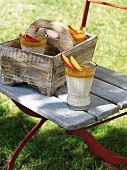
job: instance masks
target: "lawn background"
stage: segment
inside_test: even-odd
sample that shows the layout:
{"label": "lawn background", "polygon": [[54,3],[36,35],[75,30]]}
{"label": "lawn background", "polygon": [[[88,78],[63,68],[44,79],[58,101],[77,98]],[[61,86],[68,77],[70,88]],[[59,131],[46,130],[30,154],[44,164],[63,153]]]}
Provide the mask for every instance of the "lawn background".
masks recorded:
{"label": "lawn background", "polygon": [[[78,137],[68,136],[65,131],[48,120],[45,124],[43,129],[41,128],[33,138],[28,143],[23,149],[18,158],[14,169],[17,170],[90,170],[106,170],[107,168],[103,167],[99,158],[94,159],[90,155],[83,140]],[[81,22],[84,3],[84,0],[18,0],[0,0],[0,43],[17,37],[20,33],[24,33],[31,23],[38,19],[42,18],[51,19],[62,22],[65,26],[69,25],[74,25],[79,26]],[[98,35],[98,40],[93,59],[98,65],[101,65],[127,75],[126,63],[127,64],[126,58],[127,40],[126,30],[127,26],[127,11],[104,6],[103,5],[91,4],[87,22],[87,33]],[[35,124],[39,120],[28,116],[24,114],[16,108],[12,101],[2,94],[0,94],[0,166],[0,170],[5,170],[14,150],[26,134],[27,129],[30,130]],[[110,122],[90,130],[93,135],[97,138],[99,142],[127,157],[127,138],[126,115],[124,117]],[[127,1],[123,0],[121,4],[121,0],[106,0],[109,2],[118,4],[127,6]]]}

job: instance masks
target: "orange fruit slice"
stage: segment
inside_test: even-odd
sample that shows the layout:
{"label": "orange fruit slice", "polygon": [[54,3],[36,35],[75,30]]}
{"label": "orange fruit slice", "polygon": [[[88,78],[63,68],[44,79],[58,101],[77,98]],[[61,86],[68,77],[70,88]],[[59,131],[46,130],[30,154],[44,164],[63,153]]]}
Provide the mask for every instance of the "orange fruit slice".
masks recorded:
{"label": "orange fruit slice", "polygon": [[69,59],[63,54],[61,54],[61,58],[65,65],[70,68],[74,68]]}
{"label": "orange fruit slice", "polygon": [[76,60],[75,60],[73,56],[70,57],[70,62],[73,67],[74,68],[80,71],[82,70],[81,66],[80,66]]}
{"label": "orange fruit slice", "polygon": [[78,34],[77,30],[73,29],[69,24],[68,26],[69,31],[72,35],[77,34]]}

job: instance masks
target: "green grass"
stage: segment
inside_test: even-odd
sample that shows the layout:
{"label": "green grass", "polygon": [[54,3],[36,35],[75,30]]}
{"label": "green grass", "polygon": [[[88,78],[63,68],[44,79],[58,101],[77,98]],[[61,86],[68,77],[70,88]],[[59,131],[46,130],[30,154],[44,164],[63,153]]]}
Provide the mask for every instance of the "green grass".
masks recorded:
{"label": "green grass", "polygon": [[[64,130],[48,120],[44,125],[37,133],[27,144],[23,149],[19,155],[14,169],[17,170],[106,170],[107,168],[103,167],[100,159],[91,157],[84,142],[81,138],[67,135]],[[84,1],[74,0],[22,0],[17,1],[15,0],[8,0],[4,1],[0,0],[0,42],[16,38],[20,33],[24,33],[28,26],[36,20],[40,18],[44,18],[56,20],[61,22],[66,26],[70,24],[79,26],[81,21]],[[87,22],[87,33],[98,35],[98,40],[93,59],[98,65],[101,65],[122,73],[127,74],[126,64],[127,65],[126,57],[127,41],[126,29],[127,21],[127,11],[122,10],[95,4],[91,4]],[[14,150],[26,134],[26,130],[25,125],[29,131],[39,120],[36,118],[32,118],[19,111],[12,101],[0,93],[0,170],[5,170]],[[99,142],[124,156],[127,156],[127,130],[126,121],[127,117],[125,117],[115,120],[90,130],[91,133],[97,138]],[[123,0],[121,4],[121,0],[106,0],[109,2],[123,5],[127,5],[126,0]]]}

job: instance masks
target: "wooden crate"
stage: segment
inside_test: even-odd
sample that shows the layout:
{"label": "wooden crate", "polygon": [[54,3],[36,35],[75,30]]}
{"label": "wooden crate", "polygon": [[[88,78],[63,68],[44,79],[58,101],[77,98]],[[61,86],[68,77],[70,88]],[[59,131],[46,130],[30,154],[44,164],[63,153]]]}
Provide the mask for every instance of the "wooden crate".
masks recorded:
{"label": "wooden crate", "polygon": [[65,66],[62,61],[60,56],[61,54],[62,53],[69,57],[72,55],[76,58],[75,59],[80,63],[78,64],[82,64],[87,60],[92,60],[96,44],[97,38],[97,36],[93,35],[87,35],[87,39],[81,43],[78,44],[72,47],[67,50],[61,52],[55,47],[50,44],[46,46],[45,54],[26,52],[21,49],[20,40],[19,38],[4,42],[0,44],[0,59],[2,78],[2,83],[8,85],[14,85],[18,83],[21,83],[25,82],[29,85],[35,88],[42,94],[49,96],[53,95],[58,88],[62,86],[65,82]]}

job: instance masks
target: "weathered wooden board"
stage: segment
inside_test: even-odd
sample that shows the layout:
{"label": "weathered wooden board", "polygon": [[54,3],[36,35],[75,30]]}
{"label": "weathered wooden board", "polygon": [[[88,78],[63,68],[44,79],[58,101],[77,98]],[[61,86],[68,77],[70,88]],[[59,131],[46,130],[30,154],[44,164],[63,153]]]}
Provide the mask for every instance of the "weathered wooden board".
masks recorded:
{"label": "weathered wooden board", "polygon": [[[17,85],[13,87],[4,85],[0,83],[0,92],[1,92],[9,97],[27,107],[37,113],[52,121],[53,122],[66,129],[71,130],[77,129],[90,124],[114,114],[118,112],[119,108],[123,109],[127,107],[127,91],[125,90],[105,82],[96,78],[94,78],[94,79],[91,92],[91,106],[87,112],[85,111],[75,111],[68,109],[66,102],[67,93],[67,89],[65,84],[63,87],[59,88],[55,94],[57,97],[54,96],[50,97],[43,95],[38,93],[37,90],[32,88],[25,84],[23,84]],[[94,77],[98,77],[98,69]],[[99,73],[101,76],[101,70],[103,73],[103,71],[102,67],[100,71]],[[109,76],[111,75],[107,73],[105,75]]]}
{"label": "weathered wooden board", "polygon": [[[50,120],[60,126],[66,129],[71,130],[81,128],[82,126],[86,126],[94,122],[95,122],[95,117],[83,111],[78,111],[76,112],[69,109],[68,108],[66,102],[64,102],[56,97],[53,96],[49,97],[38,93],[36,89],[32,88],[25,84],[23,84],[17,85],[13,87],[4,85],[0,83],[0,92],[1,92],[10,98],[18,102],[28,108],[39,114],[44,117]],[[1,82],[1,77],[0,80]]]}
{"label": "weathered wooden board", "polygon": [[48,39],[47,43],[55,47],[61,52],[68,50],[71,48],[73,48],[74,44],[75,46],[76,44],[74,40],[66,27],[61,23],[57,21],[51,20],[49,20],[41,18],[42,19],[39,19],[30,25],[26,32],[28,34],[34,36],[40,36],[44,37],[46,34],[47,38],[47,41]]}
{"label": "weathered wooden board", "polygon": [[[90,96],[91,98],[91,105],[89,109],[86,111],[90,114],[94,116],[95,116],[96,120],[100,120],[105,118],[109,116],[118,112],[119,110],[118,106],[103,99],[91,94]],[[55,95],[63,101],[65,101],[66,103],[67,99],[67,88],[66,84],[60,88],[56,91]],[[94,83],[96,83],[95,81]]]}
{"label": "weathered wooden board", "polygon": [[93,94],[108,101],[117,105],[119,105],[117,106],[121,109],[123,109],[127,107],[127,91],[125,90],[110,84],[101,80],[94,78],[93,84],[91,92]]}
{"label": "weathered wooden board", "polygon": [[[2,79],[4,84],[9,85],[14,85],[18,83],[26,82],[27,83],[31,86],[35,88],[42,94],[49,96],[53,95],[57,89],[58,88],[62,86],[65,82],[65,66],[60,57],[61,53],[57,50],[53,48],[55,47],[50,46],[49,51],[46,46],[47,52],[47,54],[43,54],[27,52],[21,50],[20,42],[19,38],[18,38],[0,44],[0,61],[1,71],[3,76]],[[89,35],[87,40],[63,52],[66,56],[70,57],[72,54],[80,64],[82,64],[87,60],[92,60],[96,44],[97,38],[97,36]],[[55,54],[52,57],[51,54]]]}
{"label": "weathered wooden board", "polygon": [[127,76],[114,71],[100,66],[97,66],[96,73],[95,77],[99,79],[109,83],[116,86],[124,89],[127,90]]}

